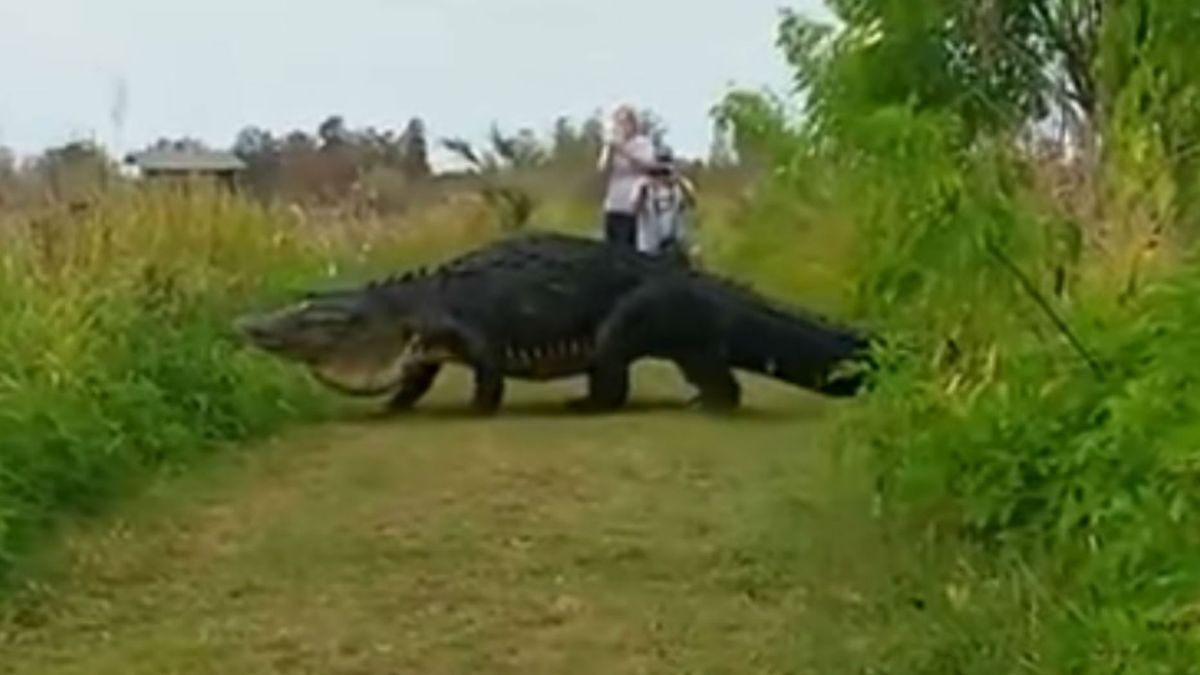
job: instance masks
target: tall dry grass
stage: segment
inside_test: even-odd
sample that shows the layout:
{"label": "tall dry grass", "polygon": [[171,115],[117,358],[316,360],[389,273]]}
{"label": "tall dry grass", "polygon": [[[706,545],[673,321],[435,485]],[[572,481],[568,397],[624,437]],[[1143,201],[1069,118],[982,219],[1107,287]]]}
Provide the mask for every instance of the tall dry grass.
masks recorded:
{"label": "tall dry grass", "polygon": [[266,207],[198,185],[183,190],[118,186],[95,196],[84,209],[53,208],[0,216],[0,487],[0,573],[10,568],[22,551],[60,515],[96,507],[150,468],[190,460],[217,446],[270,432],[293,419],[321,415],[327,400],[298,374],[240,348],[230,332],[231,316],[327,278],[352,279],[415,261],[441,257],[495,234],[487,213],[471,202],[447,203],[404,220],[329,221],[319,215]]}

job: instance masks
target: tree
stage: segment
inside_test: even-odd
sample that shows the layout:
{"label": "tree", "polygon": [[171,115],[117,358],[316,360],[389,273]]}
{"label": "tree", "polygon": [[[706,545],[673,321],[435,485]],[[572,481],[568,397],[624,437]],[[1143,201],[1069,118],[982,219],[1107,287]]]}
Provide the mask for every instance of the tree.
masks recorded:
{"label": "tree", "polygon": [[428,147],[425,124],[419,117],[413,117],[409,122],[399,139],[399,153],[402,171],[409,180],[422,180],[428,178],[432,172],[428,156]]}
{"label": "tree", "polygon": [[177,138],[161,137],[149,146],[151,150],[164,151],[202,151],[207,150],[207,145],[201,140],[186,136]]}
{"label": "tree", "polygon": [[91,141],[74,141],[47,150],[35,161],[34,169],[47,183],[56,199],[64,201],[76,201],[95,188],[106,184],[112,173],[113,163],[104,150]]}
{"label": "tree", "polygon": [[347,129],[343,117],[339,115],[331,115],[322,122],[318,127],[318,134],[323,148],[332,148],[347,143],[350,139],[350,133]]}
{"label": "tree", "polygon": [[10,178],[15,174],[16,162],[15,154],[8,148],[4,146],[0,146],[0,179],[5,179]]}
{"label": "tree", "polygon": [[503,135],[497,127],[493,126],[490,139],[495,152],[478,153],[470,143],[460,138],[443,139],[442,146],[463,159],[468,165],[471,171],[481,178],[480,195],[496,215],[503,230],[518,230],[524,228],[528,223],[537,206],[535,197],[527,191],[506,181],[502,174],[504,168],[513,169],[520,165],[513,163],[513,158],[519,158],[524,151],[519,148],[519,143]]}
{"label": "tree", "polygon": [[11,150],[4,146],[0,146],[0,207],[2,207],[9,197],[15,186],[16,172],[16,159],[14,154]]}
{"label": "tree", "polygon": [[777,41],[794,72],[794,85],[815,123],[832,132],[844,114],[891,105],[910,105],[919,110],[949,110],[966,122],[968,135],[1021,129],[1055,120],[1080,133],[1087,133],[1104,102],[1095,71],[1104,19],[1119,4],[1112,0],[983,0],[976,2],[937,0],[915,3],[900,0],[832,0],[828,4],[841,25],[840,30],[791,10],[783,12]]}
{"label": "tree", "polygon": [[489,137],[494,154],[510,167],[516,169],[537,167],[545,163],[548,157],[547,152],[531,129],[521,129],[514,135],[506,135],[497,126],[493,124]]}
{"label": "tree", "polygon": [[604,125],[600,115],[596,114],[588,118],[581,127],[580,133],[581,141],[587,145],[592,155],[599,152],[604,143]]}
{"label": "tree", "polygon": [[641,129],[651,140],[656,149],[662,149],[665,145],[665,137],[668,130],[666,124],[653,110],[645,109],[638,113]]}
{"label": "tree", "polygon": [[718,122],[713,123],[711,133],[711,140],[708,159],[708,164],[713,167],[720,168],[735,166],[737,162],[734,146],[732,129]]}
{"label": "tree", "polygon": [[238,134],[231,151],[247,164],[245,181],[251,190],[261,198],[266,199],[279,188],[281,157],[281,144],[266,130],[253,126],[242,129]]}
{"label": "tree", "polygon": [[269,131],[255,126],[250,126],[241,130],[236,137],[232,150],[239,158],[249,163],[277,155],[279,150],[278,144]]}
{"label": "tree", "polygon": [[547,152],[548,160],[560,165],[574,167],[594,164],[603,144],[603,124],[598,116],[586,120],[576,127],[568,117],[560,117],[555,124],[551,145]]}
{"label": "tree", "polygon": [[711,111],[714,121],[714,136],[727,144],[741,166],[755,168],[786,163],[792,155],[801,151],[802,130],[791,124],[783,101],[766,93],[740,90],[731,92]]}

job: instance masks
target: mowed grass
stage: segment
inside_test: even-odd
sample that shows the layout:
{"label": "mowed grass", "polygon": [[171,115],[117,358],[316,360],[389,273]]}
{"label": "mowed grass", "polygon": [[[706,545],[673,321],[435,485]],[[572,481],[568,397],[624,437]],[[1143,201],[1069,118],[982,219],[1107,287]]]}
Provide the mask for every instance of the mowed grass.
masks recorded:
{"label": "mowed grass", "polygon": [[114,513],[73,527],[56,547],[31,558],[24,571],[28,580],[0,620],[0,672],[50,674],[277,673],[794,673],[814,646],[806,630],[818,543],[808,530],[823,528],[825,497],[835,469],[824,443],[828,403],[796,390],[747,377],[747,409],[731,417],[711,417],[681,407],[690,391],[670,367],[647,363],[635,369],[635,405],[622,414],[584,418],[563,414],[560,402],[578,392],[583,382],[511,386],[507,406],[498,419],[472,419],[463,415],[470,380],[462,371],[448,371],[417,414],[380,420],[371,406],[348,405],[343,423],[297,431],[176,477],[165,477]]}

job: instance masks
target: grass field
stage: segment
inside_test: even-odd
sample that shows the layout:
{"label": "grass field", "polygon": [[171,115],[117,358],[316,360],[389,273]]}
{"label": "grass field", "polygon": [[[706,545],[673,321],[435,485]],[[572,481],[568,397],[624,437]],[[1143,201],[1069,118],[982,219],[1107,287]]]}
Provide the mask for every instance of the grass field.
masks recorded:
{"label": "grass field", "polygon": [[831,404],[761,380],[748,387],[746,409],[732,418],[712,418],[681,407],[688,392],[673,371],[649,363],[635,371],[635,407],[619,415],[590,418],[567,417],[559,405],[581,382],[513,387],[504,415],[490,420],[463,418],[468,381],[461,372],[449,373],[416,415],[380,420],[370,408],[349,407],[340,423],[301,430],[158,482],[111,514],[73,526],[55,547],[29,559],[27,582],[0,622],[0,672],[50,674],[277,673],[753,673],[812,672],[804,668],[818,634],[805,629],[813,599],[839,590],[821,586],[816,569],[828,559],[817,543],[842,525],[825,519],[835,473],[823,440]]}

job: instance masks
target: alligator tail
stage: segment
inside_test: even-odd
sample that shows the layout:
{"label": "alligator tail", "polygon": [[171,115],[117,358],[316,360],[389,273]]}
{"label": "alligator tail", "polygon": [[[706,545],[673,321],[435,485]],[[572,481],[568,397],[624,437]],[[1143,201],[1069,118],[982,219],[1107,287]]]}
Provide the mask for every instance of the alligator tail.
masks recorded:
{"label": "alligator tail", "polygon": [[870,352],[871,342],[867,335],[856,330],[839,326],[797,310],[781,307],[743,289],[729,289],[743,296],[728,323],[730,334],[726,343],[731,364],[738,368],[757,373],[832,397],[853,397],[864,388],[869,371],[875,367]]}

